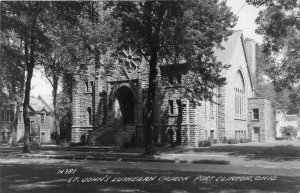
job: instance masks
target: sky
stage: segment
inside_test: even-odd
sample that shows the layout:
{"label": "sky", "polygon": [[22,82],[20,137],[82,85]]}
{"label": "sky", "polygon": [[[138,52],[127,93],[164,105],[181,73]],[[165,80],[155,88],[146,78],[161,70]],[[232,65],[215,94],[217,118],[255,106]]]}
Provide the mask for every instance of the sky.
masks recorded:
{"label": "sky", "polygon": [[257,18],[260,9],[248,4],[245,1],[247,0],[227,0],[227,5],[231,7],[232,8],[232,12],[239,17],[238,20],[237,24],[234,29],[237,30],[243,30],[244,38],[249,38],[254,39],[257,43],[261,44],[262,42],[262,36],[255,33],[255,29],[258,27],[254,20]]}
{"label": "sky", "polygon": [[[259,9],[253,6],[249,5],[245,2],[247,0],[227,0],[227,5],[231,7],[234,14],[238,16],[239,18],[237,24],[234,29],[237,30],[243,30],[244,38],[249,38],[253,39],[258,43],[262,43],[262,36],[255,34],[255,30],[257,27],[255,20],[258,15]],[[42,74],[39,70],[35,70],[34,75],[32,79],[32,87],[31,94],[35,96],[38,96],[39,94],[44,95],[51,95],[52,91],[52,88],[48,81]]]}

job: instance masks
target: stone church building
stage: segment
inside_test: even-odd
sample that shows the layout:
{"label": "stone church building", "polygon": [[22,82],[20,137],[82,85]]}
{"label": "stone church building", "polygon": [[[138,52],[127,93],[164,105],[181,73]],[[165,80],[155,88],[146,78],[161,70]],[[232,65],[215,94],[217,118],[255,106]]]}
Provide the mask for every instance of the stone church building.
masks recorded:
{"label": "stone church building", "polygon": [[[182,94],[181,82],[185,80],[185,64],[169,65],[160,65],[158,69],[158,83],[156,91],[156,100],[154,118],[155,133],[154,137],[155,143],[163,145],[171,142],[180,145],[198,146],[199,142],[206,140],[213,142],[223,142],[227,140],[244,141],[268,141],[273,140],[275,136],[273,131],[272,120],[273,111],[269,99],[255,98],[254,91],[254,75],[256,70],[255,55],[255,41],[250,39],[244,39],[242,31],[237,31],[221,44],[225,49],[214,49],[216,59],[224,64],[229,64],[230,68],[222,71],[222,76],[226,78],[226,84],[217,87],[213,90],[219,97],[214,97],[215,103],[208,101],[199,101],[198,105],[194,106]],[[129,48],[124,50],[118,66],[111,71],[110,75],[104,77],[101,73],[101,68],[90,66],[76,77],[76,84],[73,91],[73,113],[72,142],[77,143],[88,141],[89,145],[112,145],[143,144],[145,137],[145,108],[148,85],[148,66],[144,59],[135,55],[134,51]],[[169,84],[162,84],[163,80]]]}

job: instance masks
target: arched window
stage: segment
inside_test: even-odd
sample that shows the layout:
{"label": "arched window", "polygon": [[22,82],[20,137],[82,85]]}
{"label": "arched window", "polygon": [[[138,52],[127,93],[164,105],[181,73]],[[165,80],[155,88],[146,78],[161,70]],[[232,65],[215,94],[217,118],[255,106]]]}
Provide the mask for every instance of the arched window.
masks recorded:
{"label": "arched window", "polygon": [[236,73],[235,77],[234,84],[235,104],[235,118],[240,119],[244,119],[245,117],[245,88],[244,79],[242,74],[240,70]]}

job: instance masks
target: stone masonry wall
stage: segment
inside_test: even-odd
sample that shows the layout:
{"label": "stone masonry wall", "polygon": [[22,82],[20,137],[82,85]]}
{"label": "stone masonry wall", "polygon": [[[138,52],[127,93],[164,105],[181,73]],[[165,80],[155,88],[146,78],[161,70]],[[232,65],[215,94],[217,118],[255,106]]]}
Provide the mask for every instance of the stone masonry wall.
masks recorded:
{"label": "stone masonry wall", "polygon": [[[247,99],[253,97],[253,91],[246,60],[245,58],[243,46],[241,40],[238,45],[235,49],[234,55],[232,59],[231,66],[227,71],[226,75],[227,81],[226,85],[224,86],[225,100],[224,108],[225,110],[224,116],[225,124],[225,136],[227,139],[232,138],[232,139],[236,138],[237,134],[235,133],[243,133],[243,137],[245,131],[247,136],[247,112],[248,106]],[[245,99],[244,102],[244,113],[241,118],[236,118],[235,113],[235,91],[234,93],[235,78],[238,72],[239,70],[242,74],[244,86]],[[223,118],[221,117],[219,125],[222,125]]]}
{"label": "stone masonry wall", "polygon": [[[80,75],[77,75],[77,77],[75,77],[76,83],[73,89],[73,102],[72,115],[73,119],[72,134],[72,142],[78,143],[80,142],[82,137],[87,134],[90,129],[91,131],[93,127],[92,122],[89,121],[89,117],[88,108],[89,106],[91,109],[91,119],[93,119],[93,108],[92,97],[92,89],[91,80],[95,86],[95,90],[97,94],[98,93],[96,88],[98,88],[96,83],[96,86],[95,83],[95,78],[93,75],[95,74],[95,70],[93,67],[89,66],[86,70],[82,70]],[[89,90],[87,90],[86,81],[88,84]]]}
{"label": "stone masonry wall", "polygon": [[270,100],[265,100],[265,112],[266,116],[265,123],[265,142],[271,142],[275,140],[275,126],[273,121],[274,119],[274,117],[272,105]]}
{"label": "stone masonry wall", "polygon": [[[253,139],[254,128],[259,128],[259,141],[261,142],[265,142],[272,141],[275,139],[275,135],[273,125],[273,112],[272,108],[271,103],[268,99],[262,98],[252,98],[250,99],[249,100],[249,111],[248,115],[249,125],[249,139]],[[254,120],[253,117],[253,109],[259,109],[259,120]]]}

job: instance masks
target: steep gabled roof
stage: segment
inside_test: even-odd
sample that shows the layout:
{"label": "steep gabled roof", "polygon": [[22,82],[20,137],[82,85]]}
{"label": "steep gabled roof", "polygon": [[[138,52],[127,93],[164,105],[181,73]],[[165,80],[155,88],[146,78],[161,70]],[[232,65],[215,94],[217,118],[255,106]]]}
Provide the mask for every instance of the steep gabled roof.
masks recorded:
{"label": "steep gabled roof", "polygon": [[49,107],[47,104],[44,104],[44,101],[40,100],[40,97],[36,98],[38,97],[30,96],[30,107],[36,112],[42,112],[40,111],[44,110],[49,113],[53,110],[50,108]]}
{"label": "steep gabled roof", "polygon": [[53,97],[50,95],[40,95],[39,94],[38,99],[41,100],[44,104],[45,105],[51,110],[49,111],[53,111],[54,107],[53,106]]}
{"label": "steep gabled roof", "polygon": [[220,44],[223,48],[224,49],[215,47],[213,49],[215,57],[216,55],[216,60],[222,62],[222,64],[230,64],[235,53],[235,49],[240,41],[241,41],[242,31],[235,31],[232,35],[227,38],[228,39],[224,41]]}
{"label": "steep gabled roof", "polygon": [[[246,65],[248,73],[247,74],[249,75],[251,86],[253,87],[252,81],[252,77],[250,73],[249,67],[247,59],[246,54],[244,43],[243,32],[242,30],[237,30],[239,31],[235,31],[234,33],[221,43],[221,45],[223,48],[214,47],[213,49],[216,60],[222,62],[223,65],[228,64],[230,65],[232,62],[232,60],[236,51],[236,48],[239,44],[241,42],[243,48],[244,58],[245,56]],[[221,73],[222,78],[223,77],[226,77],[228,69],[223,69]]]}

